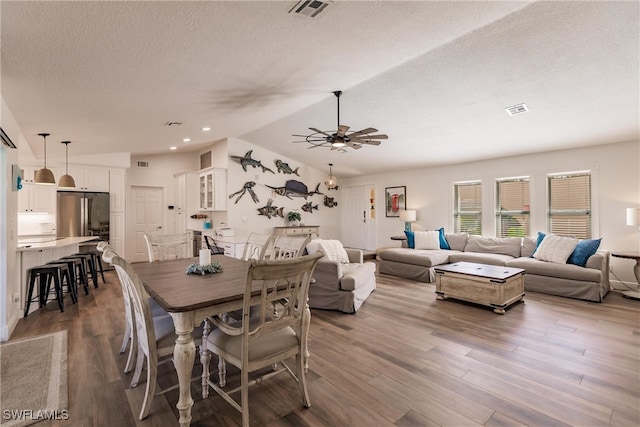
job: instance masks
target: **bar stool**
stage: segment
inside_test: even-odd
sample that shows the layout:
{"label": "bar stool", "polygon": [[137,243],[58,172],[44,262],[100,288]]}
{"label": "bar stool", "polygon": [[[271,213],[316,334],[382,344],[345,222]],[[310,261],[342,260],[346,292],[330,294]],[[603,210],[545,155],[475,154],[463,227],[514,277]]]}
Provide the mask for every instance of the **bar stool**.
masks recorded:
{"label": "bar stool", "polygon": [[94,288],[98,288],[98,282],[95,264],[92,257],[90,253],[79,253],[63,257],[62,259],[68,259],[77,258],[82,259],[85,265],[85,271],[87,278],[87,283],[90,275],[90,280],[93,280]]}
{"label": "bar stool", "polygon": [[[74,257],[68,258],[64,257],[58,261],[65,262],[73,262],[75,268],[74,271],[74,275],[76,282],[82,284],[85,292],[85,296],[89,294],[89,282],[85,266],[85,262],[84,258],[80,257]],[[77,290],[77,284],[76,287]]]}
{"label": "bar stool", "polygon": [[[68,266],[65,262],[58,264],[50,264],[34,267],[29,270],[29,286],[24,313],[24,317],[28,316],[30,305],[36,299],[39,303],[39,308],[45,307],[47,301],[51,280],[55,283],[56,298],[58,301],[61,312],[64,312],[64,305],[61,281],[66,278],[68,286],[70,286],[70,278]],[[37,279],[38,283],[38,296],[34,298],[33,293],[35,285]],[[72,302],[77,303],[77,296],[72,292]]]}
{"label": "bar stool", "polygon": [[93,262],[96,267],[96,274],[98,269],[101,277],[102,277],[103,283],[106,283],[104,274],[102,261],[101,256],[102,258],[102,252],[98,250],[94,250],[94,251],[89,252],[93,260]]}
{"label": "bar stool", "polygon": [[[80,276],[78,273],[77,268],[81,263],[83,261],[76,259],[60,259],[48,262],[47,265],[56,264],[66,264],[68,268],[68,273],[70,277],[70,281],[69,292],[73,291],[73,296],[74,294],[77,302],[78,288],[78,280],[80,280]],[[85,291],[88,295],[88,286],[85,285],[86,288]]]}

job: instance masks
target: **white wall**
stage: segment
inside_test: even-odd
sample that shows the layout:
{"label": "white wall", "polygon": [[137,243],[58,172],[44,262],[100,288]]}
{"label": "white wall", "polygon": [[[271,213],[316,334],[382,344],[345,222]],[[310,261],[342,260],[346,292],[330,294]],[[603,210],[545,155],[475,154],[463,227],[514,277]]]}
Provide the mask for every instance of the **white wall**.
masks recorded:
{"label": "white wall", "polygon": [[[376,226],[378,247],[398,246],[388,238],[403,233],[403,224],[396,218],[384,218],[384,187],[407,186],[407,208],[417,210],[417,222],[428,229],[443,227],[448,231],[453,228],[453,182],[482,179],[483,185],[483,235],[493,236],[495,227],[493,214],[494,204],[494,182],[496,178],[527,175],[531,177],[532,197],[531,234],[546,230],[546,173],[591,170],[593,175],[593,238],[602,237],[601,249],[612,251],[638,251],[640,247],[638,230],[625,224],[626,207],[640,207],[640,142],[634,141],[568,150],[527,155],[422,169],[397,171],[390,173],[362,176],[341,180],[341,186],[356,185],[371,183],[376,184],[376,208],[378,215]],[[636,283],[632,271],[633,261],[611,257],[612,271],[623,281]]]}
{"label": "white wall", "polygon": [[[18,193],[11,190],[11,165],[19,163],[18,149],[10,149],[3,146],[0,149],[0,172],[2,176],[0,192],[0,341],[6,341],[20,318],[19,303],[12,302],[10,297],[14,293],[20,292],[19,275],[19,259],[16,251],[17,243],[17,227]],[[0,125],[15,145],[19,146],[27,143],[15,119],[3,99],[1,99],[0,116]]]}
{"label": "white wall", "polygon": [[[246,172],[242,169],[241,164],[229,159],[227,178],[227,184],[228,195],[239,191],[247,181],[253,181],[257,184],[253,189],[259,199],[259,203],[252,202],[251,195],[247,193],[235,204],[236,197],[228,201],[228,225],[233,228],[236,236],[247,236],[250,232],[267,233],[273,233],[273,227],[287,225],[286,214],[291,210],[298,209],[302,217],[301,223],[305,225],[320,225],[320,233],[322,238],[335,239],[339,238],[339,225],[340,212],[339,207],[331,208],[324,206],[324,195],[314,195],[307,198],[295,197],[291,199],[277,195],[265,185],[281,187],[289,180],[296,180],[305,184],[309,191],[315,191],[316,185],[320,183],[320,193],[328,194],[324,181],[328,173],[328,165],[326,171],[320,171],[298,163],[285,156],[280,155],[247,142],[236,138],[229,138],[227,147],[229,155],[244,156],[247,151],[252,150],[252,158],[261,161],[263,165],[273,170],[275,174],[268,172],[263,172],[261,168],[248,167]],[[273,206],[282,207],[285,218],[275,217],[269,219],[265,216],[259,215],[257,209],[265,206],[270,198],[273,198]],[[293,169],[299,168],[299,175],[279,173],[274,162],[276,158],[288,164]],[[319,209],[313,209],[313,213],[304,212],[301,207],[307,202],[312,202],[313,206],[317,205]]]}

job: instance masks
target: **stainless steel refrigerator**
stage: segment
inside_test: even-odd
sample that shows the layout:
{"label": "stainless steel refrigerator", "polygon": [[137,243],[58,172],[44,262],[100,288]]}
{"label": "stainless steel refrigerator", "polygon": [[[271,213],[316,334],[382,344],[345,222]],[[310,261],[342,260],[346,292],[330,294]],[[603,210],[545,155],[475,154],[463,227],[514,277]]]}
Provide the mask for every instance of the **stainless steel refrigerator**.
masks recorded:
{"label": "stainless steel refrigerator", "polygon": [[103,192],[91,192],[57,191],[57,237],[64,237],[93,236],[98,236],[100,240],[109,241],[109,220],[110,216],[109,193]]}

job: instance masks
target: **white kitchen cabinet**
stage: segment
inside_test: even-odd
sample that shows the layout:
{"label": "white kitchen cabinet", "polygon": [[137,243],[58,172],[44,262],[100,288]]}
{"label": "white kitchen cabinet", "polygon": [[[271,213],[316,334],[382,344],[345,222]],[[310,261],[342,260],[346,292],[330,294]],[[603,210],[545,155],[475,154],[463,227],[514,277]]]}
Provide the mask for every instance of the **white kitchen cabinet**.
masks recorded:
{"label": "white kitchen cabinet", "polygon": [[198,193],[198,173],[189,171],[185,171],[174,175],[174,184],[175,204],[174,208],[175,218],[175,233],[185,233],[188,229],[195,225],[189,221],[191,215],[195,214],[199,210]]}
{"label": "white kitchen cabinet", "polygon": [[86,191],[109,192],[109,188],[110,180],[109,176],[110,172],[108,168],[104,168],[92,166],[87,166],[69,165],[68,168],[69,173],[74,179],[76,185],[75,190],[78,191]]}
{"label": "white kitchen cabinet", "polygon": [[18,193],[18,213],[33,212],[42,212],[56,215],[56,185],[47,185],[24,182],[21,189]]}
{"label": "white kitchen cabinet", "polygon": [[200,199],[200,209],[207,211],[222,211],[227,209],[226,182],[226,169],[210,169],[205,171],[200,172],[199,177]]}

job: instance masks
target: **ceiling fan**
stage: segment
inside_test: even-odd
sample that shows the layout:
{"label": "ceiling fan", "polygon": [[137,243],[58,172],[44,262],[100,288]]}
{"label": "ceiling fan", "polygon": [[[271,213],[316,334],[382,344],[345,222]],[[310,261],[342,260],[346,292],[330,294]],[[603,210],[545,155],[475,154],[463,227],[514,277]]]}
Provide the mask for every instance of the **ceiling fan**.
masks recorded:
{"label": "ceiling fan", "polygon": [[384,134],[374,134],[379,131],[374,128],[367,128],[357,131],[349,131],[349,126],[344,125],[340,125],[340,98],[343,91],[335,91],[333,92],[337,99],[337,130],[333,133],[326,132],[312,127],[310,128],[314,133],[307,135],[292,135],[306,139],[292,142],[297,143],[306,142],[312,145],[307,148],[329,147],[333,150],[338,150],[342,152],[346,152],[345,147],[349,147],[358,150],[365,144],[372,145],[380,145],[382,139],[388,139],[388,136]]}

